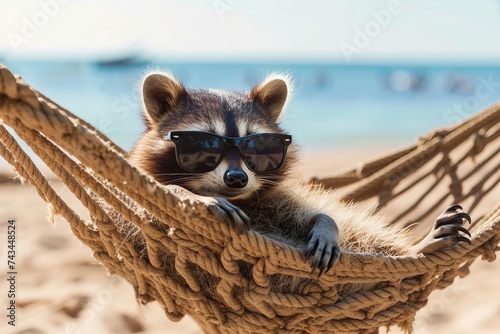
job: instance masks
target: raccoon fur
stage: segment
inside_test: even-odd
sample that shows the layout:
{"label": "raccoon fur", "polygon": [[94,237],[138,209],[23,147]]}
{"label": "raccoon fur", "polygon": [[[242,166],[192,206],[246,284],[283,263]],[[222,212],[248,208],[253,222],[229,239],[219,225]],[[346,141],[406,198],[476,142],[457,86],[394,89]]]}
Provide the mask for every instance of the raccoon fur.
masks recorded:
{"label": "raccoon fur", "polygon": [[[292,167],[298,160],[298,150],[293,143],[289,145],[283,167],[271,173],[254,173],[246,166],[237,148],[230,148],[219,165],[214,170],[201,173],[187,171],[178,164],[175,144],[167,138],[170,131],[202,131],[232,138],[237,138],[260,133],[285,134],[279,124],[290,95],[292,85],[289,76],[277,74],[271,75],[247,93],[210,89],[202,90],[188,89],[170,73],[152,72],[145,77],[142,87],[146,130],[129,154],[129,162],[156,178],[159,182],[211,200],[220,208],[220,213],[228,216],[234,228],[241,232],[251,229],[273,239],[295,247],[303,252],[304,258],[311,262],[311,270],[320,275],[332,268],[342,252],[377,253],[396,256],[409,255],[451,247],[461,241],[468,241],[468,232],[462,225],[464,219],[470,219],[458,205],[451,206],[439,217],[428,237],[418,244],[413,246],[408,237],[384,225],[382,219],[369,210],[341,203],[334,193],[326,191],[320,187],[302,183]],[[245,176],[237,186],[228,181],[228,171],[235,171]],[[292,282],[280,282],[284,290],[293,289]]]}

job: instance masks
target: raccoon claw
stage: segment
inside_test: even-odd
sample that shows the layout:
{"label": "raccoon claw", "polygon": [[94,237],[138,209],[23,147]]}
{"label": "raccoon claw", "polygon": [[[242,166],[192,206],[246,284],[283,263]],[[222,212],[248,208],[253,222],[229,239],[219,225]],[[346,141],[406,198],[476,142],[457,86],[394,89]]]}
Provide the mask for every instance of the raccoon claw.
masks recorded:
{"label": "raccoon claw", "polygon": [[339,257],[340,251],[335,238],[331,237],[325,237],[324,235],[318,236],[311,236],[311,237],[307,247],[305,256],[306,260],[312,259],[311,268],[311,272],[313,272],[317,269],[319,269],[318,277],[332,268],[334,264]]}
{"label": "raccoon claw", "polygon": [[469,215],[465,213],[460,205],[452,205],[445,210],[442,214],[437,217],[433,228],[423,240],[415,246],[416,250],[416,253],[432,253],[439,250],[449,249],[460,242],[471,244],[471,234],[463,225],[465,220],[471,223],[471,219]]}
{"label": "raccoon claw", "polygon": [[227,200],[219,197],[215,197],[216,205],[209,206],[209,211],[216,216],[219,220],[228,220],[232,228],[234,228],[239,234],[249,230],[250,224],[250,220],[248,216],[239,208],[231,203]]}
{"label": "raccoon claw", "polygon": [[463,219],[466,219],[471,224],[471,218],[468,214],[464,212],[462,207],[459,205],[452,205],[445,210],[436,220],[435,227],[439,227],[446,224],[450,224],[463,225]]}
{"label": "raccoon claw", "polygon": [[305,252],[305,261],[312,259],[311,266],[311,272],[313,272],[317,269],[319,269],[318,277],[332,268],[334,264],[340,256],[340,250],[336,236],[336,226],[334,221],[329,217],[325,215],[318,215],[316,222],[308,237],[309,242],[308,243]]}
{"label": "raccoon claw", "polygon": [[339,248],[331,245],[328,245],[324,247],[319,246],[320,243],[316,243],[311,249],[307,250],[306,261],[312,257],[311,272],[313,272],[317,269],[319,269],[318,277],[319,277],[332,268],[334,264],[337,260],[339,258],[340,252]]}

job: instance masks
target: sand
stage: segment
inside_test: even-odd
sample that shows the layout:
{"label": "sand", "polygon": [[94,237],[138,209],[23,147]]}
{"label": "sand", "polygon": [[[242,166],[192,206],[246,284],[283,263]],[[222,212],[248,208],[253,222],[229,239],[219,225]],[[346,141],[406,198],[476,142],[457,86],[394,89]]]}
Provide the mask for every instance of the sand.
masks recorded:
{"label": "sand", "polygon": [[[132,287],[122,279],[108,276],[105,270],[92,258],[90,250],[81,244],[71,232],[67,223],[57,216],[54,223],[49,222],[47,205],[39,198],[33,187],[10,182],[14,174],[8,174],[6,179],[5,174],[0,177],[0,273],[2,278],[0,286],[0,302],[2,313],[0,319],[0,333],[32,334],[57,333],[201,333],[195,322],[187,316],[178,323],[169,322],[156,302],[142,307],[135,300]],[[472,273],[464,279],[458,279],[449,289],[432,293],[428,306],[420,311],[415,326],[415,333],[500,333],[500,261],[489,263],[477,260],[472,267]],[[305,152],[306,157],[302,165],[305,177],[316,175],[326,176],[373,155],[389,152],[393,148],[391,144],[369,147],[331,150],[327,152]],[[15,219],[17,228],[16,270],[18,274],[16,289],[17,310],[15,327],[7,324],[7,293],[9,288],[6,283],[6,239],[8,219]],[[71,202],[76,203],[69,195],[69,191],[59,181],[50,181],[55,190]],[[398,329],[391,329],[390,333],[399,333]]]}

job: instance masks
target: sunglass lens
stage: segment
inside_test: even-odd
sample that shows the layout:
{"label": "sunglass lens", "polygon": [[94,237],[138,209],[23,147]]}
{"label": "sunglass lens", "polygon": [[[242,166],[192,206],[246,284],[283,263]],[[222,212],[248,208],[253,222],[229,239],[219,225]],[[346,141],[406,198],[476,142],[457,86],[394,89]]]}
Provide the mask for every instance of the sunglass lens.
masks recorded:
{"label": "sunglass lens", "polygon": [[261,134],[252,137],[245,141],[242,148],[242,152],[244,155],[245,162],[249,169],[256,172],[270,172],[279,168],[283,161],[285,148],[283,140],[277,136],[265,134]]}
{"label": "sunglass lens", "polygon": [[217,137],[204,134],[191,134],[182,136],[176,146],[179,164],[187,170],[200,172],[209,171],[215,168],[221,158],[224,149],[224,145],[221,139]]}

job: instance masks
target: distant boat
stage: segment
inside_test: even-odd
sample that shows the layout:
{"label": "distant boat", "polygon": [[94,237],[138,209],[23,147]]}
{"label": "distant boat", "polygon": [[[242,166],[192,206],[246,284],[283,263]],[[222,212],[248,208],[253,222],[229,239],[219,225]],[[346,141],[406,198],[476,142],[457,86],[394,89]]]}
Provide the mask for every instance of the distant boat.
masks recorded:
{"label": "distant boat", "polygon": [[415,73],[405,70],[399,70],[391,73],[391,74],[384,76],[383,81],[384,85],[389,89],[396,92],[412,92],[421,90],[425,87],[426,79],[425,75],[419,73]]}
{"label": "distant boat", "polygon": [[472,77],[468,74],[462,73],[453,73],[448,79],[446,83],[446,89],[451,93],[467,94],[471,94],[474,90],[474,85]]}
{"label": "distant boat", "polygon": [[101,67],[114,67],[131,66],[142,65],[147,63],[147,60],[143,58],[136,55],[128,55],[128,56],[106,59],[101,59],[96,61],[96,64]]}
{"label": "distant boat", "polygon": [[319,70],[315,73],[314,78],[314,82],[315,88],[319,89],[323,89],[327,87],[331,83],[332,79],[327,71],[323,70]]}

